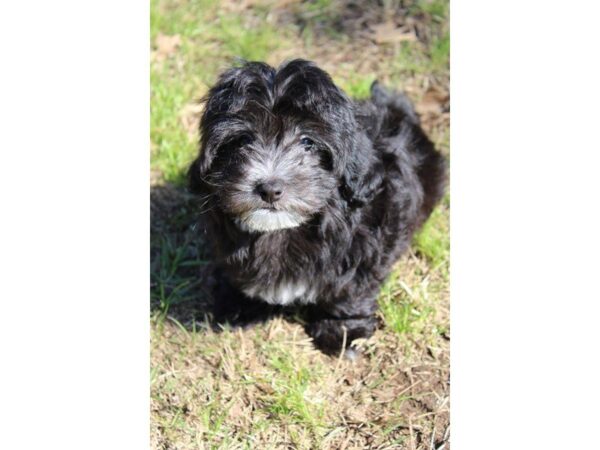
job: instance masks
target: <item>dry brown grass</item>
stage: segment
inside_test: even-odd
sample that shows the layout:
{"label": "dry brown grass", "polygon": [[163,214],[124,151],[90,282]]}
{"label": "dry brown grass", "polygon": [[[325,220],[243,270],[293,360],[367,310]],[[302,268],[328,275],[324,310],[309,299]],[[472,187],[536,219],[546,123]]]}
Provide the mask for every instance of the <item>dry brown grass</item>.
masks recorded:
{"label": "dry brown grass", "polygon": [[168,319],[162,323],[154,322],[152,337],[152,436],[154,448],[297,448],[301,449],[380,448],[430,448],[432,440],[436,449],[443,442],[449,426],[448,405],[448,342],[445,338],[434,339],[427,345],[412,341],[384,329],[377,332],[373,338],[361,343],[362,355],[357,361],[327,357],[315,350],[300,325],[278,318],[250,330],[188,332]]}

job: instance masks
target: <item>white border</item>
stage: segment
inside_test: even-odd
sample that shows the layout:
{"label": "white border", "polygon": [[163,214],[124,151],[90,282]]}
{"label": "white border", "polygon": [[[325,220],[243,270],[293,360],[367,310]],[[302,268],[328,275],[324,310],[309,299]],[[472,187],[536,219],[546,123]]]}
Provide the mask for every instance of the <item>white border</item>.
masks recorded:
{"label": "white border", "polygon": [[452,176],[451,240],[452,380],[452,447],[459,450],[482,449],[569,449],[594,447],[596,440],[599,368],[598,357],[598,295],[597,276],[599,255],[598,176],[600,146],[598,136],[599,72],[598,61],[598,5],[593,2],[504,1],[498,2],[453,0],[451,4]]}
{"label": "white border", "polygon": [[0,181],[1,203],[0,240],[2,291],[0,395],[3,448],[130,449],[149,448],[149,313],[149,43],[149,2],[85,1],[49,1],[0,3],[0,41],[2,64],[0,71]]}

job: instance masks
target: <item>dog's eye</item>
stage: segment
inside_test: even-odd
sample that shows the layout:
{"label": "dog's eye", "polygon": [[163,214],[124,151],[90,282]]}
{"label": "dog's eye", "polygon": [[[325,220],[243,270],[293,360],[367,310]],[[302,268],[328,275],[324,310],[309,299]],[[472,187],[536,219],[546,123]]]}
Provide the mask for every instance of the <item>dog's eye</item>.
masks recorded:
{"label": "dog's eye", "polygon": [[314,149],[315,145],[314,141],[306,137],[303,137],[300,142],[301,145],[304,146],[305,150],[310,150]]}
{"label": "dog's eye", "polygon": [[241,135],[235,142],[236,146],[239,147],[243,147],[248,145],[252,143],[254,141],[253,140],[252,136],[248,135]]}

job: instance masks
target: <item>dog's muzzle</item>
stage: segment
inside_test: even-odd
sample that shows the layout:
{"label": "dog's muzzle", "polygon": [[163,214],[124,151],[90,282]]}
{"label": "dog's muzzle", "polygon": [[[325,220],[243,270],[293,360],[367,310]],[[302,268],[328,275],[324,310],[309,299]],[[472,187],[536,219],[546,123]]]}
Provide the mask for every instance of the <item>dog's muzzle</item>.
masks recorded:
{"label": "dog's muzzle", "polygon": [[296,227],[302,224],[303,219],[300,214],[288,211],[276,210],[267,208],[263,208],[243,214],[237,221],[239,227],[244,231],[257,232],[267,232]]}

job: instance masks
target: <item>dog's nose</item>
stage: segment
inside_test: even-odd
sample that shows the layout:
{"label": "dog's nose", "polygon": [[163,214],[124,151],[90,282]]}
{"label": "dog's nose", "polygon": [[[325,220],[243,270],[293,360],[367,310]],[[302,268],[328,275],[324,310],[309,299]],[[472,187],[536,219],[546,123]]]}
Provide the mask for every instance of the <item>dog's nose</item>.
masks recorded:
{"label": "dog's nose", "polygon": [[259,194],[264,201],[270,203],[274,203],[282,197],[284,191],[283,187],[283,183],[277,180],[272,180],[259,184],[256,189]]}

